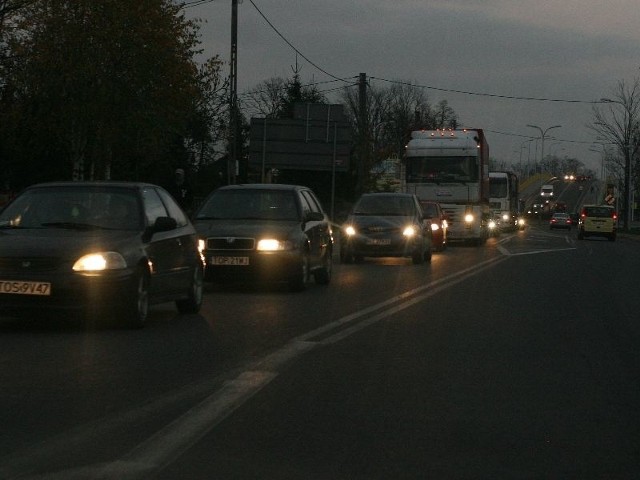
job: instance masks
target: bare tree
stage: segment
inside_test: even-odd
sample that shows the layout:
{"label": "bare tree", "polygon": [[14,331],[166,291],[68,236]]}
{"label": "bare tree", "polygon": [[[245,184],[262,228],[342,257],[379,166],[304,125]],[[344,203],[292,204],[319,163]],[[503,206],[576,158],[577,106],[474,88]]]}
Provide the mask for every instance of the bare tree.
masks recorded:
{"label": "bare tree", "polygon": [[249,117],[254,116],[275,117],[280,107],[282,98],[287,88],[287,80],[281,77],[273,77],[262,82],[242,95],[242,104]]}
{"label": "bare tree", "polygon": [[618,153],[618,159],[622,159],[624,174],[624,182],[622,203],[624,214],[624,229],[628,230],[630,226],[631,214],[631,182],[632,170],[637,173],[638,169],[638,155],[640,151],[640,79],[635,78],[631,85],[626,84],[623,80],[619,81],[613,92],[612,98],[601,99],[606,106],[593,106],[593,123],[587,126],[596,133],[603,144],[608,144],[614,146]]}

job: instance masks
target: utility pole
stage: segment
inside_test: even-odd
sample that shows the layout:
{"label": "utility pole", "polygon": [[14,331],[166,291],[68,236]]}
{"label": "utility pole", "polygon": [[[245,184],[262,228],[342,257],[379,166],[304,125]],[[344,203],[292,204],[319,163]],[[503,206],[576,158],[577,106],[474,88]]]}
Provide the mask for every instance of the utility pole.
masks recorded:
{"label": "utility pole", "polygon": [[235,179],[237,156],[237,96],[237,36],[238,14],[238,0],[232,0],[231,31],[230,75],[229,125],[230,129],[229,140],[229,155],[227,165],[227,180],[228,184],[235,184]]}
{"label": "utility pole", "polygon": [[359,119],[360,149],[358,159],[357,174],[358,176],[356,192],[360,194],[364,192],[365,166],[368,164],[369,136],[368,126],[366,80],[366,73],[360,73],[359,76],[358,90],[359,98],[359,110],[358,114]]}

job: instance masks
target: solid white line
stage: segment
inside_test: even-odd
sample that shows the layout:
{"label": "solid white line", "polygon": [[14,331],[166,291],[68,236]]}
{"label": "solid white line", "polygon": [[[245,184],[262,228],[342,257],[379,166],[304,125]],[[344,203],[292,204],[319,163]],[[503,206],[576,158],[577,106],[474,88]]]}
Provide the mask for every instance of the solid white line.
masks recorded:
{"label": "solid white line", "polygon": [[[385,301],[341,318],[324,326],[294,338],[283,347],[259,360],[233,380],[224,383],[223,387],[158,431],[123,457],[115,461],[96,465],[90,465],[50,474],[41,478],[58,479],[88,478],[97,479],[137,479],[159,470],[173,461],[268,384],[278,375],[277,370],[297,357],[319,346],[337,342],[362,329],[426,299],[441,291],[509,258],[504,256],[492,258],[443,278],[395,296]],[[308,340],[349,323],[355,323],[350,327],[342,330],[317,343]],[[371,318],[366,318],[369,314],[382,310]]]}

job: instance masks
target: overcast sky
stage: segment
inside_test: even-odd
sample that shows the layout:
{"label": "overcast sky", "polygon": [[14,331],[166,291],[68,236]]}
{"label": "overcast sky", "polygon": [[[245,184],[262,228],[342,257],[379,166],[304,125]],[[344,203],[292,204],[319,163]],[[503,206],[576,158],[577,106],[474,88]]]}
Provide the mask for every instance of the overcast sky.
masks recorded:
{"label": "overcast sky", "polygon": [[[302,83],[330,81],[336,78],[353,78],[365,72],[373,85],[388,86],[383,80],[406,81],[425,87],[431,103],[446,99],[458,114],[463,126],[485,129],[492,157],[499,161],[518,162],[534,155],[536,143],[526,141],[541,134],[528,123],[545,129],[554,125],[562,125],[546,134],[545,153],[578,158],[599,173],[601,155],[591,151],[593,135],[586,126],[592,119],[592,101],[613,96],[618,81],[630,83],[640,75],[640,3],[636,0],[451,0],[444,2],[421,0],[240,0],[238,11],[238,92],[243,92],[272,77],[291,78],[297,55],[287,41],[316,66],[297,56]],[[205,56],[218,55],[227,63],[230,55],[231,0],[204,1],[186,10],[188,16],[203,19],[201,33]],[[521,100],[500,97],[520,97],[579,101],[573,102]],[[341,82],[322,84],[321,89],[337,88]]]}

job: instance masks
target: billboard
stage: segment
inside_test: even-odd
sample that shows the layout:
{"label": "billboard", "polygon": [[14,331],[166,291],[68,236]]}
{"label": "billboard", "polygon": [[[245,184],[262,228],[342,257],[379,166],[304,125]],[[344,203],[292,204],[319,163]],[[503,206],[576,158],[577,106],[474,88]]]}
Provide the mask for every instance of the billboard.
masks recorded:
{"label": "billboard", "polygon": [[301,104],[294,105],[294,117],[281,119],[271,118],[252,118],[250,125],[249,148],[249,167],[266,172],[272,169],[287,169],[321,171],[347,171],[352,144],[351,128],[343,112],[343,106],[335,104]]}

